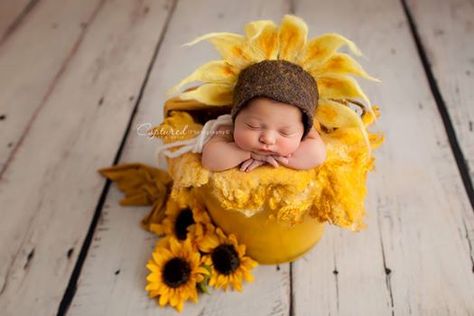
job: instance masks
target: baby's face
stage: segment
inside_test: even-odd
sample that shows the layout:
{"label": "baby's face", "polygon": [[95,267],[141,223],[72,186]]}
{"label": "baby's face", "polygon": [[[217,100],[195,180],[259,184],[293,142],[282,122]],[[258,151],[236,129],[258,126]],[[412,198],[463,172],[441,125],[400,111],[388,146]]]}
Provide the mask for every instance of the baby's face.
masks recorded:
{"label": "baby's face", "polygon": [[266,155],[280,155],[285,156],[296,151],[301,141],[304,130],[301,111],[297,107],[285,103],[281,103],[267,98],[259,97],[251,100],[247,106],[238,113],[235,120],[234,133],[234,142],[241,148],[248,151]]}

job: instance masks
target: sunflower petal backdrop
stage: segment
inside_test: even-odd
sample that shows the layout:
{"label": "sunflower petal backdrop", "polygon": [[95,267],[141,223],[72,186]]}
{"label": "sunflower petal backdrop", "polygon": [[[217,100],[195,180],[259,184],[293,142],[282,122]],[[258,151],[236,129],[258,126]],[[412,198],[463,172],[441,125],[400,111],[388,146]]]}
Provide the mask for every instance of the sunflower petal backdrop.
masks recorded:
{"label": "sunflower petal backdrop", "polygon": [[[185,84],[196,81],[204,83],[195,90],[184,92],[179,95],[181,99],[186,100],[194,99],[208,105],[224,105],[232,103],[233,89],[238,78],[238,73],[250,65],[257,63],[265,59],[275,59],[286,60],[299,65],[314,77],[318,84],[318,91],[322,102],[329,99],[347,100],[356,99],[362,101],[367,111],[374,115],[370,101],[351,75],[359,76],[366,79],[377,81],[377,79],[367,74],[359,64],[347,54],[339,53],[338,49],[346,44],[355,55],[361,55],[360,51],[353,42],[337,34],[326,34],[311,40],[307,40],[308,29],[306,23],[300,18],[290,15],[285,15],[278,29],[273,22],[266,20],[250,22],[245,27],[245,36],[232,33],[212,33],[201,36],[186,45],[190,46],[205,40],[211,42],[222,57],[222,61],[215,61],[202,66],[175,86],[171,91],[176,92]],[[364,139],[365,144],[369,144],[367,133],[360,127],[360,134]],[[358,126],[364,126],[361,122]]]}
{"label": "sunflower petal backdrop", "polygon": [[[308,40],[307,24],[297,16],[285,15],[279,25],[269,20],[252,21],[244,26],[244,35],[226,32],[204,34],[184,46],[191,46],[203,41],[210,41],[222,59],[210,61],[199,67],[168,91],[176,95],[167,101],[164,108],[164,121],[150,131],[152,136],[160,138],[165,144],[194,137],[201,129],[206,120],[198,119],[196,113],[203,112],[207,115],[221,111],[230,112],[234,88],[241,71],[250,65],[266,60],[285,60],[299,65],[316,80],[320,98],[316,109],[314,125],[326,145],[327,157],[324,164],[312,170],[293,170],[282,167],[275,169],[263,166],[253,171],[251,175],[233,169],[214,173],[202,168],[200,154],[190,153],[168,160],[168,173],[142,164],[125,164],[99,170],[103,176],[117,183],[118,187],[125,195],[121,205],[152,205],[151,213],[143,220],[144,227],[160,237],[149,261],[146,291],[161,306],[169,305],[181,312],[186,301],[197,301],[199,292],[207,292],[207,285],[216,289],[241,291],[244,281],[253,282],[251,271],[259,263],[287,262],[304,253],[318,241],[322,233],[322,223],[326,222],[356,231],[364,228],[364,198],[366,194],[365,182],[369,171],[374,168],[373,150],[383,142],[383,136],[368,130],[380,114],[379,108],[373,105],[353,77],[379,81],[364,70],[351,55],[338,50],[345,48],[353,55],[362,56],[361,51],[352,41],[338,34],[328,33]],[[266,224],[265,236],[291,234],[290,243],[284,245],[282,238],[269,239],[265,245],[259,244],[258,249],[268,249],[266,253],[254,252],[253,244],[263,240],[262,235],[257,242],[250,230],[260,228]],[[189,129],[187,134],[173,132],[184,128]],[[354,106],[361,109],[362,114],[354,110]],[[198,83],[192,89],[186,86]],[[299,228],[301,237],[295,233]],[[308,241],[309,233],[313,239]]]}

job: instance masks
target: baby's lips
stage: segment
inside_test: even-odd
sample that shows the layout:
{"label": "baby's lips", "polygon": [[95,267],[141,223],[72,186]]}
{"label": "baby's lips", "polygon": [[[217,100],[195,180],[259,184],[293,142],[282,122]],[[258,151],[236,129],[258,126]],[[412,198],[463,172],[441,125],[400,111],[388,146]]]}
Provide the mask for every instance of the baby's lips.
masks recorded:
{"label": "baby's lips", "polygon": [[261,153],[265,155],[271,155],[276,154],[274,152],[265,150],[261,150]]}

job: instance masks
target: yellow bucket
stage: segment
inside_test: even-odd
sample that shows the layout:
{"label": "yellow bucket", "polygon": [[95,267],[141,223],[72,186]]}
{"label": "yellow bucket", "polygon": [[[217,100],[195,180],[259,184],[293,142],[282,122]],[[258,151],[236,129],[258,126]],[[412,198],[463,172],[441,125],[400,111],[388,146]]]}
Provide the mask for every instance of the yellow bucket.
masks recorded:
{"label": "yellow bucket", "polygon": [[196,189],[213,220],[226,234],[235,234],[240,242],[247,246],[247,254],[257,261],[261,264],[274,264],[292,261],[303,255],[308,251],[321,239],[323,232],[324,224],[306,214],[301,222],[291,226],[287,224],[278,222],[274,216],[270,216],[275,212],[269,209],[264,209],[249,217],[239,210],[229,210],[223,209],[218,200],[211,194],[209,189],[205,186]]}

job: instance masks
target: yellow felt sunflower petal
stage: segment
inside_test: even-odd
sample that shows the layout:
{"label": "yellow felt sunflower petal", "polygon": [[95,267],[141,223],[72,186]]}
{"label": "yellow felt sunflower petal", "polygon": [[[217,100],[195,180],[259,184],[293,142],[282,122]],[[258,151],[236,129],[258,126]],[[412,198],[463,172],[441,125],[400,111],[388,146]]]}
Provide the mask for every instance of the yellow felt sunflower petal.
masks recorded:
{"label": "yellow felt sunflower petal", "polygon": [[251,40],[256,37],[259,36],[262,31],[269,25],[276,27],[276,25],[273,21],[269,20],[255,20],[257,21],[252,21],[248,23],[244,26],[244,30],[247,40]]}
{"label": "yellow felt sunflower petal", "polygon": [[369,75],[365,71],[352,57],[344,53],[336,53],[320,66],[313,69],[307,70],[312,74],[317,77],[326,74],[342,74],[355,75],[370,80],[380,82],[380,80]]}
{"label": "yellow felt sunflower petal", "polygon": [[197,81],[208,83],[219,83],[232,85],[233,82],[235,82],[239,70],[233,66],[222,60],[212,61],[207,63],[195,70],[192,74],[185,78],[179,83],[171,89],[168,93],[173,94],[179,90],[185,85],[192,82]]}
{"label": "yellow felt sunflower petal", "polygon": [[181,100],[195,100],[204,104],[211,105],[228,105],[232,103],[232,89],[229,85],[221,84],[205,84],[200,86],[196,89],[185,92],[180,95]]}
{"label": "yellow felt sunflower petal", "polygon": [[375,105],[373,107],[372,105],[373,113],[375,115],[371,115],[368,113],[364,113],[361,118],[364,123],[365,127],[366,126],[372,125],[377,118],[380,117],[380,110],[379,106]]}
{"label": "yellow felt sunflower petal", "polygon": [[258,62],[267,59],[272,60],[277,59],[278,55],[279,42],[278,39],[278,28],[274,22],[269,20],[258,20],[260,21],[249,22],[245,27],[245,31],[247,39],[249,43],[249,47],[253,55],[252,58],[254,62]]}
{"label": "yellow felt sunflower petal", "polygon": [[292,15],[285,15],[282,21],[279,31],[279,55],[278,59],[283,59],[292,62],[296,60],[297,56],[306,44],[308,29],[306,23],[302,19]]}
{"label": "yellow felt sunflower petal", "polygon": [[326,74],[316,78],[319,94],[321,98],[330,99],[361,99],[366,102],[366,106],[370,112],[371,110],[370,105],[370,101],[361,89],[357,82],[352,78],[348,76],[337,74]]}
{"label": "yellow felt sunflower petal", "polygon": [[332,33],[328,33],[320,36],[309,41],[300,57],[299,56],[298,64],[302,66],[305,69],[311,69],[314,65],[323,63],[324,62],[335,53],[338,49],[344,45],[347,45],[352,52],[357,55],[362,55],[358,47],[353,42],[346,38],[338,34]]}
{"label": "yellow felt sunflower petal", "polygon": [[203,35],[188,43],[184,44],[184,46],[191,46],[203,40],[207,40],[213,44],[213,45],[220,54],[222,58],[232,65],[241,68],[241,69],[251,64],[252,61],[248,51],[245,37],[239,34],[221,32],[219,33],[210,33]]}
{"label": "yellow felt sunflower petal", "polygon": [[370,146],[369,139],[366,128],[361,118],[357,113],[347,106],[341,103],[328,100],[321,100],[317,106],[315,116],[318,122],[327,127],[332,128],[358,128],[360,131],[368,148],[370,155]]}

